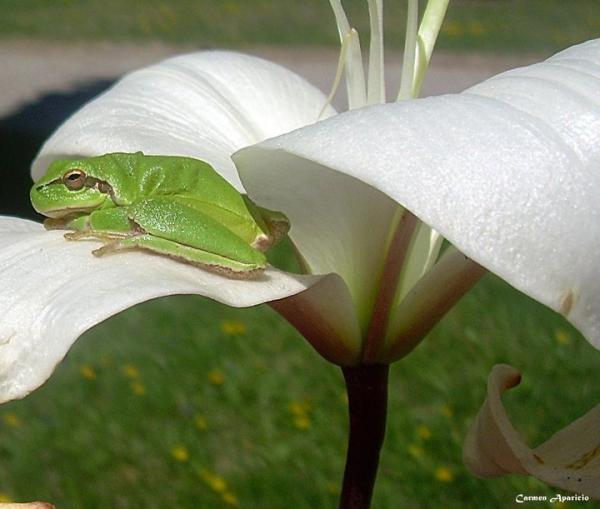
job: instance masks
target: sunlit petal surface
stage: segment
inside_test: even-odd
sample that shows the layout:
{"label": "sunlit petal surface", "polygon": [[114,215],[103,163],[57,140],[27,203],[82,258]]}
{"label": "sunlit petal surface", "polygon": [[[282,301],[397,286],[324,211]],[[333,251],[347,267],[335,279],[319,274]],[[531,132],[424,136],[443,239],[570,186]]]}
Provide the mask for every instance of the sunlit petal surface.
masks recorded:
{"label": "sunlit petal surface", "polygon": [[380,190],[380,195],[364,187],[373,235],[368,235],[361,221],[349,226],[348,238],[360,238],[366,247],[379,246],[379,224],[389,220],[386,194],[439,231],[468,256],[523,291],[566,316],[595,346],[600,348],[600,264],[596,255],[600,250],[600,79],[600,39],[567,50],[542,64],[502,74],[464,93],[371,107],[349,112],[240,151],[234,156],[248,192],[276,198],[281,193],[286,196],[290,210],[299,210],[304,197],[293,192],[310,184],[307,176],[320,171],[323,177],[318,188],[321,196],[326,196],[336,209],[304,223],[297,219],[295,237],[302,252],[317,257],[317,245],[311,245],[309,231],[317,222],[321,231],[336,231],[340,216],[354,219],[365,215],[364,207],[356,213],[353,199],[348,193],[350,175]]}
{"label": "sunlit petal surface", "polygon": [[[131,152],[142,151],[147,154],[188,156],[207,161],[241,191],[241,185],[229,154],[240,148],[317,121],[327,98],[317,89],[296,74],[278,65],[262,59],[236,53],[220,51],[207,51],[175,57],[127,75],[108,91],[84,107],[64,123],[44,145],[32,168],[34,180],[39,178],[54,159],[97,155],[112,152]],[[328,105],[321,118],[326,118],[334,112]]]}

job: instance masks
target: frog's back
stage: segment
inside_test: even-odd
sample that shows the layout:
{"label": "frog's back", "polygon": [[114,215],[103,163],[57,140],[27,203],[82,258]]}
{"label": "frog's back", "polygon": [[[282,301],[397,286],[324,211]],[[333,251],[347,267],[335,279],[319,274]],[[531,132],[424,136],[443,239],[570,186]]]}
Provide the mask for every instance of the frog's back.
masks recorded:
{"label": "frog's back", "polygon": [[110,157],[110,165],[119,167],[118,173],[126,178],[129,182],[123,188],[128,190],[127,196],[123,196],[124,202],[131,202],[154,196],[171,196],[211,204],[217,204],[221,207],[243,215],[248,213],[241,196],[236,189],[232,186],[206,162],[187,157],[175,156],[162,156],[146,155],[139,153],[115,153],[100,157]]}
{"label": "frog's back", "polygon": [[[115,153],[107,154],[93,158],[98,169],[98,177],[103,177],[113,185],[116,196],[128,202],[137,199],[163,195],[171,196],[175,195],[213,202],[222,199],[239,197],[239,193],[207,163],[187,157],[145,155],[140,152],[135,153]],[[105,171],[107,176],[102,175]]]}

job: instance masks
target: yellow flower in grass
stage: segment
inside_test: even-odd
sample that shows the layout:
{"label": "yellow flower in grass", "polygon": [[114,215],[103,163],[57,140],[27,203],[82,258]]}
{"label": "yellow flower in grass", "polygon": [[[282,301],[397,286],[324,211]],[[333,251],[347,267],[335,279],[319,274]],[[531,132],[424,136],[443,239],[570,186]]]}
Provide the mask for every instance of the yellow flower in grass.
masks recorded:
{"label": "yellow flower in grass", "polygon": [[221,325],[222,331],[227,335],[232,335],[230,336],[238,335],[242,335],[246,334],[247,329],[245,323],[237,320],[224,320]]}
{"label": "yellow flower in grass", "polygon": [[224,478],[223,478],[217,474],[215,474],[206,469],[201,469],[200,475],[203,481],[214,491],[218,493],[225,493],[227,490],[227,483]]}
{"label": "yellow flower in grass", "polygon": [[331,494],[336,496],[340,494],[340,489],[338,484],[334,482],[328,482],[326,486],[326,488],[327,492]]}
{"label": "yellow flower in grass", "polygon": [[435,471],[435,477],[437,481],[444,483],[449,483],[453,481],[454,479],[454,473],[447,467],[445,467],[441,466],[443,467],[438,467]]}
{"label": "yellow flower in grass", "polygon": [[80,366],[80,370],[79,370],[82,377],[88,380],[94,380],[98,377],[95,371],[90,365],[84,364]]}
{"label": "yellow flower in grass", "polygon": [[311,419],[307,416],[299,416],[294,418],[294,424],[296,428],[303,430],[310,428],[311,424]]}
{"label": "yellow flower in grass", "polygon": [[20,418],[17,414],[11,412],[3,415],[3,419],[5,424],[10,427],[16,428],[21,427],[22,423],[21,419]]}
{"label": "yellow flower in grass", "polygon": [[208,374],[208,379],[211,384],[217,386],[223,385],[225,379],[224,375],[221,371],[217,369],[212,369]]}
{"label": "yellow flower in grass", "polygon": [[204,431],[208,429],[208,422],[206,418],[202,415],[196,415],[194,418],[194,425],[200,430]]}
{"label": "yellow flower in grass", "polygon": [[309,416],[309,412],[311,408],[310,402],[304,401],[292,401],[288,406],[288,411],[292,414],[295,427],[303,430],[308,429],[311,425],[311,421]]}
{"label": "yellow flower in grass", "polygon": [[448,417],[448,418],[453,416],[453,411],[451,407],[447,404],[443,404],[440,411],[443,416]]}
{"label": "yellow flower in grass", "polygon": [[144,384],[142,382],[138,381],[132,381],[130,385],[131,391],[136,395],[140,396],[145,394],[146,392],[146,388]]}
{"label": "yellow flower in grass", "polygon": [[171,454],[174,459],[179,462],[187,462],[189,459],[189,452],[185,446],[181,445],[177,445],[171,449]]}
{"label": "yellow flower in grass", "polygon": [[128,378],[132,379],[139,378],[140,374],[140,372],[138,368],[132,364],[127,363],[129,364],[124,364],[121,369],[122,369],[122,373]]}
{"label": "yellow flower in grass", "polygon": [[421,439],[426,440],[430,438],[431,438],[432,434],[431,430],[426,426],[422,425],[417,428],[417,434]]}
{"label": "yellow flower in grass", "polygon": [[295,401],[288,404],[288,408],[291,414],[298,417],[307,415],[310,410],[311,406],[309,402],[303,401]]}
{"label": "yellow flower in grass", "polygon": [[227,491],[222,494],[222,499],[227,505],[235,507],[239,507],[239,501],[235,494],[232,493]]}
{"label": "yellow flower in grass", "polygon": [[413,458],[418,459],[422,458],[424,454],[422,447],[416,444],[410,444],[406,447],[408,452]]}
{"label": "yellow flower in grass", "polygon": [[559,329],[555,331],[555,338],[556,342],[560,344],[565,345],[570,343],[570,339],[569,335],[566,331],[562,329]]}

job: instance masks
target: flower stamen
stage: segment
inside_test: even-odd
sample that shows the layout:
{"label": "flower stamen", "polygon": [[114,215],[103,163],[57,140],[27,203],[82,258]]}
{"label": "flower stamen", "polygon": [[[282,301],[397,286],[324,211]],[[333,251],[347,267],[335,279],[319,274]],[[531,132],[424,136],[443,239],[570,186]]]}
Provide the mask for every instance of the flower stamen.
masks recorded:
{"label": "flower stamen", "polygon": [[348,48],[345,60],[345,71],[348,99],[348,109],[353,109],[365,106],[366,102],[366,88],[361,49],[358,32],[353,28],[351,28],[340,0],[329,0],[335,16],[341,43],[344,44],[344,39],[348,36]]}
{"label": "flower stamen", "polygon": [[450,0],[429,0],[425,9],[419,29],[417,37],[415,68],[412,87],[412,97],[418,97],[420,93],[422,85],[441,26],[445,17],[448,5]]}
{"label": "flower stamen", "polygon": [[415,75],[415,61],[417,48],[418,26],[418,0],[409,0],[408,5],[406,31],[400,88],[398,96],[398,100],[406,100],[414,97],[413,95]]}
{"label": "flower stamen", "polygon": [[383,0],[368,0],[370,23],[370,37],[369,58],[368,81],[367,101],[368,105],[385,103],[385,80],[384,57],[383,22]]}
{"label": "flower stamen", "polygon": [[377,362],[383,346],[387,327],[395,294],[412,238],[419,221],[410,211],[404,210],[398,222],[388,248],[378,290],[377,296],[373,310],[361,362],[368,364]]}
{"label": "flower stamen", "polygon": [[331,105],[333,99],[338,89],[344,71],[348,48],[350,43],[350,34],[346,34],[342,39],[335,76],[330,92],[317,118],[317,121],[321,119],[328,106]]}
{"label": "flower stamen", "polygon": [[386,340],[387,345],[384,354],[386,362],[392,362],[401,358],[412,350],[444,315],[471,288],[480,280],[487,270],[451,246],[443,254],[433,267],[422,277],[418,281],[408,293],[396,310],[389,326],[388,333],[393,333],[393,338]]}

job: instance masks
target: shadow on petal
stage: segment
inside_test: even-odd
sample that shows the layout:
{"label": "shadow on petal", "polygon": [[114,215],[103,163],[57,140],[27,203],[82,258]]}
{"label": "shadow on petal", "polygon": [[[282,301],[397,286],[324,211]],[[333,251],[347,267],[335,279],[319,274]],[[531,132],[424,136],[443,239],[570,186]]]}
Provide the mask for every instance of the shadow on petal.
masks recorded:
{"label": "shadow on petal", "polygon": [[600,499],[600,405],[555,434],[547,441],[535,449],[530,448],[511,424],[501,401],[501,394],[520,383],[521,377],[520,373],[510,366],[501,364],[494,367],[489,377],[487,398],[468,434],[463,450],[465,463],[472,472],[481,477],[488,478],[514,473],[531,475],[553,486],[585,495],[595,499]]}
{"label": "shadow on petal", "polygon": [[340,276],[336,274],[328,274],[315,284],[301,292],[282,299],[270,301],[270,306],[274,309],[298,330],[324,358],[335,364],[347,366],[357,364],[360,358],[361,350],[361,337],[360,328],[354,310],[352,299],[346,285]]}

